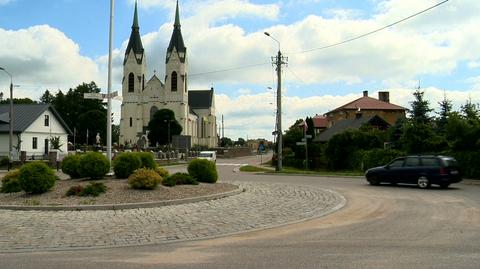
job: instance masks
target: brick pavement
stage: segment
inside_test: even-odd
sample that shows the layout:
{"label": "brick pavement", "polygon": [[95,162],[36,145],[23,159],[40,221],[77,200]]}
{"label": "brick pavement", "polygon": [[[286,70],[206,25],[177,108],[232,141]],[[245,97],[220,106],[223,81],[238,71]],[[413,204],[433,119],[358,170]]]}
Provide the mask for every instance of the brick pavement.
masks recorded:
{"label": "brick pavement", "polygon": [[280,184],[234,183],[247,190],[243,193],[222,199],[195,203],[150,208],[123,210],[95,211],[22,211],[0,210],[0,252],[74,249],[129,246],[155,244],[167,242],[209,238],[274,227],[321,216],[340,208],[345,204],[345,199],[337,193],[319,188]]}

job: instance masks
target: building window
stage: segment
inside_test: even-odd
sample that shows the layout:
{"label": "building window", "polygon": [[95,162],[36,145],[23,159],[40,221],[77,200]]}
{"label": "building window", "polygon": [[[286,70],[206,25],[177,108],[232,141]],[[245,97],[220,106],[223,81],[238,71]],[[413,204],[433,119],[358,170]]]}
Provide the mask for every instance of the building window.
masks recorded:
{"label": "building window", "polygon": [[129,120],[130,127],[134,126],[133,125],[133,119],[131,116]]}
{"label": "building window", "polygon": [[185,83],[184,88],[186,94],[187,92],[188,82],[187,81],[188,77],[186,73],[185,76]]}
{"label": "building window", "polygon": [[134,82],[135,78],[133,73],[130,73],[128,79],[128,92],[134,92]]}
{"label": "building window", "polygon": [[159,109],[155,106],[152,106],[150,110],[150,120],[152,120],[155,114],[158,110]]}
{"label": "building window", "polygon": [[177,91],[177,74],[174,70],[174,72],[172,72],[171,83],[171,91]]}
{"label": "building window", "polygon": [[49,126],[49,115],[45,115],[44,118],[44,126]]}
{"label": "building window", "polygon": [[33,137],[32,140],[32,149],[37,149],[38,145],[38,139],[37,137]]}

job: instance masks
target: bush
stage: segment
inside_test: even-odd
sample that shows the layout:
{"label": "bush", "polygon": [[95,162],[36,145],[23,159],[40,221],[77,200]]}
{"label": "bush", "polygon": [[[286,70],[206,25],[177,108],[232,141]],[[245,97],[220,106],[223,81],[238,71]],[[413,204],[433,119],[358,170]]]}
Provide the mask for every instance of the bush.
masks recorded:
{"label": "bush", "polygon": [[199,182],[211,183],[215,183],[216,182],[218,178],[218,174],[216,168],[215,163],[204,159],[196,159],[192,161],[189,164],[187,169],[190,175]]}
{"label": "bush", "polygon": [[163,186],[172,187],[176,185],[176,178],[172,176],[168,176],[168,177],[163,179],[162,184]]}
{"label": "bush", "polygon": [[81,159],[81,155],[70,155],[66,157],[62,160],[61,166],[62,172],[68,175],[73,179],[82,177],[81,176],[79,170],[80,163]]}
{"label": "bush", "polygon": [[182,173],[178,172],[170,176],[169,177],[171,181],[174,181],[176,185],[198,185],[199,183],[199,182],[195,180],[192,176],[186,173]]}
{"label": "bush", "polygon": [[40,194],[45,192],[51,189],[55,185],[56,179],[54,171],[48,167],[48,165],[42,162],[33,162],[24,165],[20,168],[19,173],[18,180],[21,187],[26,193]]}
{"label": "bush", "polygon": [[79,168],[79,172],[82,177],[88,177],[92,179],[101,179],[109,172],[110,166],[109,162],[106,156],[100,153],[96,152],[90,152],[81,157]]}
{"label": "bush", "polygon": [[149,152],[139,152],[135,154],[140,158],[141,162],[141,167],[144,168],[154,169],[157,167],[157,163],[155,161],[153,154]]}
{"label": "bush", "polygon": [[4,158],[3,156],[0,160],[0,166],[8,166],[10,162],[10,161],[9,157],[4,156]]}
{"label": "bush", "polygon": [[158,174],[164,179],[165,179],[169,176],[169,172],[165,168],[157,166],[155,169],[155,170],[157,173]]}
{"label": "bush", "polygon": [[93,182],[88,184],[80,193],[80,196],[93,196],[95,197],[100,195],[101,194],[106,192],[107,188],[103,183],[95,182]]}
{"label": "bush", "polygon": [[132,175],[130,175],[128,179],[128,183],[132,189],[144,189],[151,190],[156,188],[158,184],[162,182],[162,177],[155,172],[154,170],[150,169],[149,169],[144,168],[136,170]]}
{"label": "bush", "polygon": [[454,157],[457,161],[460,168],[463,178],[480,179],[480,152],[472,151],[459,151],[457,152],[447,153],[447,155]]}
{"label": "bush", "polygon": [[3,177],[2,181],[2,185],[0,189],[0,192],[5,193],[11,193],[23,191],[19,183],[18,179],[20,172],[19,170],[14,170],[9,172]]}
{"label": "bush", "polygon": [[394,159],[398,157],[405,156],[405,152],[399,151],[400,150],[388,149],[371,149],[373,150],[363,151],[363,169],[364,171],[373,167],[382,166],[388,163]]}
{"label": "bush", "polygon": [[85,188],[81,185],[76,185],[69,188],[66,193],[66,196],[80,196],[80,195],[84,189]]}
{"label": "bush", "polygon": [[141,168],[142,162],[140,158],[137,154],[133,153],[122,153],[114,160],[113,167],[115,174],[118,178],[127,178],[131,175],[132,175],[134,171],[140,168]]}

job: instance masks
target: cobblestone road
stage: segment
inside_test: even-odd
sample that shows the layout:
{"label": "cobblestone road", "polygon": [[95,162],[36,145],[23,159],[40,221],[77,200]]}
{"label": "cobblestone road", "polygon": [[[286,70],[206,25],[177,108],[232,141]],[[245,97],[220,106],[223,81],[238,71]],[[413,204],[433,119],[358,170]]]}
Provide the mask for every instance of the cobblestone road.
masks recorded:
{"label": "cobblestone road", "polygon": [[339,208],[345,203],[344,198],[336,193],[323,189],[300,186],[276,184],[238,183],[232,182],[246,189],[246,192],[233,196],[217,200],[156,208],[108,211],[62,211],[58,212],[40,211],[22,211],[0,210],[0,252],[34,250],[110,247],[152,244],[179,240],[189,240],[213,237],[278,226],[323,215]]}

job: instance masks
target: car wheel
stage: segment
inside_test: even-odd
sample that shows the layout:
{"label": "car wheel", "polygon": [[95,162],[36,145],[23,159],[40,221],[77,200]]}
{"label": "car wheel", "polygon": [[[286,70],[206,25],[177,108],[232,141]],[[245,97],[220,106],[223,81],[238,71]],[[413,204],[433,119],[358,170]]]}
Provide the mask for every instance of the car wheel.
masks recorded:
{"label": "car wheel", "polygon": [[420,176],[417,181],[417,186],[418,184],[419,188],[424,189],[429,188],[431,184],[427,177],[424,176]]}
{"label": "car wheel", "polygon": [[374,185],[375,186],[380,185],[380,182],[376,176],[371,176],[366,180],[368,181],[370,185]]}
{"label": "car wheel", "polygon": [[446,189],[448,188],[450,184],[448,183],[443,183],[438,185],[441,187],[439,188]]}

